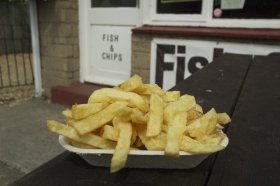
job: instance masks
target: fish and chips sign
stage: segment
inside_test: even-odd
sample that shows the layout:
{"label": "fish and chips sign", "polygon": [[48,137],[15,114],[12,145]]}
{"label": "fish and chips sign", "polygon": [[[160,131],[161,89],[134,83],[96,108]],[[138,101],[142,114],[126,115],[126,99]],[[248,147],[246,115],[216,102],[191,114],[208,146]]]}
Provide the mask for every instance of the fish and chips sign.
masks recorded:
{"label": "fish and chips sign", "polygon": [[116,85],[122,82],[130,77],[130,73],[131,65],[130,61],[131,55],[131,27],[127,27],[97,26],[93,26],[90,31],[89,52],[89,67],[87,70],[87,81],[97,83],[112,85]]}
{"label": "fish and chips sign", "polygon": [[171,88],[184,79],[188,77],[193,73],[198,70],[202,68],[224,53],[246,54],[254,56],[255,55],[261,55],[265,56],[275,52],[280,52],[280,45],[249,44],[245,43],[219,42],[215,41],[199,40],[188,40],[154,39],[152,43],[150,74],[150,79],[151,83],[156,83],[162,87],[166,90]]}

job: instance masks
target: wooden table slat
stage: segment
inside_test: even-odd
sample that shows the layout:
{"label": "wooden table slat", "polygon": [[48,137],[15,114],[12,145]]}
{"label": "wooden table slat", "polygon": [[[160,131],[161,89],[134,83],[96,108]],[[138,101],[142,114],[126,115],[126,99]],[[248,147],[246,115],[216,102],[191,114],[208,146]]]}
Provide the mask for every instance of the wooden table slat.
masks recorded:
{"label": "wooden table slat", "polygon": [[253,62],[250,69],[236,108],[230,125],[228,129],[228,133],[230,141],[228,148],[219,154],[216,160],[208,185],[213,186],[225,185],[229,186],[244,185],[248,186],[267,185],[271,186],[280,184],[280,114],[280,54],[274,54],[267,57],[256,57]]}
{"label": "wooden table slat", "polygon": [[241,55],[225,53],[225,54],[215,60],[205,68],[201,70],[196,72],[191,76],[180,83],[171,90],[179,90],[183,93],[186,93],[195,96],[196,100],[203,108],[205,112],[209,110],[214,107],[218,112],[226,112],[231,115],[235,106],[236,102],[241,90],[242,85],[249,67],[252,60],[252,55]]}

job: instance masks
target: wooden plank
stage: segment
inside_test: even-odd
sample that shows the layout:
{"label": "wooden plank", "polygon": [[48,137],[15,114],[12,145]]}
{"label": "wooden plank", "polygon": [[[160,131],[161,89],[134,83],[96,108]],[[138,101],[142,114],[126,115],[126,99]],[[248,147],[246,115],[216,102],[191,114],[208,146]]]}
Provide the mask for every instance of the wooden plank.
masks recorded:
{"label": "wooden plank", "polygon": [[244,185],[248,186],[279,185],[280,181],[279,171],[280,172],[280,109],[280,54],[276,54],[266,57],[256,57],[252,64],[245,83],[230,126],[229,125],[228,133],[230,141],[228,148],[219,154],[212,172],[208,185],[214,186],[221,185]]}
{"label": "wooden plank", "polygon": [[244,79],[246,72],[253,56],[249,55],[223,54],[224,55],[216,59],[209,65],[205,68],[201,70],[196,72],[191,76],[180,83],[171,90],[181,90],[182,93],[190,94],[195,96],[196,100],[203,108],[205,112],[209,110],[214,107],[218,112],[226,112],[231,114],[234,108],[238,95],[239,95],[242,82]]}
{"label": "wooden plank", "polygon": [[[212,165],[215,155],[212,155],[203,162],[198,167],[188,170],[180,170],[170,169],[166,170],[158,169],[124,169],[118,173],[114,174],[110,174],[108,168],[103,168],[93,167],[89,165],[79,157],[77,155],[66,153],[65,156],[56,158],[25,177],[14,185],[100,185],[167,185],[171,186],[186,185],[204,185],[212,168]],[[224,111],[231,112],[235,105],[235,101],[237,97],[244,78],[251,61],[251,56],[241,55],[225,54],[203,69],[194,74],[192,77],[185,80],[174,88],[197,96],[203,106],[207,108],[216,107],[218,111]],[[208,89],[213,91],[211,93],[207,92]]]}

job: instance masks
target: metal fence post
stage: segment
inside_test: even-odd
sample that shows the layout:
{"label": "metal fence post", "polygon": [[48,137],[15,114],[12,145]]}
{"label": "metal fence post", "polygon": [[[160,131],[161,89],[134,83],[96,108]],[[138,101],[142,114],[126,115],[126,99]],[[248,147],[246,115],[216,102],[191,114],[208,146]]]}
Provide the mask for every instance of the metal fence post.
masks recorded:
{"label": "metal fence post", "polygon": [[41,68],[40,51],[39,38],[37,12],[37,4],[36,0],[30,0],[29,3],[30,18],[31,34],[32,47],[33,65],[34,80],[35,88],[35,96],[38,97],[42,95],[42,85]]}

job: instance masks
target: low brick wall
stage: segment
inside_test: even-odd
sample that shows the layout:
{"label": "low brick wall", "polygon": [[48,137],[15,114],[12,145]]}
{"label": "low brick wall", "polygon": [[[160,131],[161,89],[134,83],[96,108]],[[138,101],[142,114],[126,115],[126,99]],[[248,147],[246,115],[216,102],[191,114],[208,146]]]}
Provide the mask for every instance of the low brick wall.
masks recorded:
{"label": "low brick wall", "polygon": [[51,87],[58,85],[62,85],[67,86],[79,81],[79,49],[78,26],[78,0],[71,0],[67,1],[63,0],[49,0],[47,1],[38,1],[38,11],[41,53],[42,73],[42,80],[44,92],[43,93],[45,96],[50,97],[50,93]]}
{"label": "low brick wall", "polygon": [[3,105],[10,106],[10,107],[18,105],[29,99],[33,98],[35,95],[35,90],[34,85],[22,85],[20,86],[12,87],[0,88],[0,106]]}

